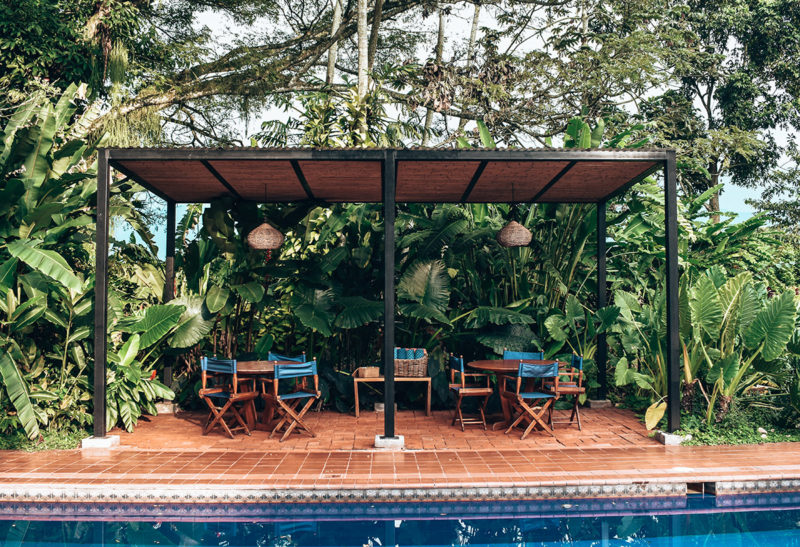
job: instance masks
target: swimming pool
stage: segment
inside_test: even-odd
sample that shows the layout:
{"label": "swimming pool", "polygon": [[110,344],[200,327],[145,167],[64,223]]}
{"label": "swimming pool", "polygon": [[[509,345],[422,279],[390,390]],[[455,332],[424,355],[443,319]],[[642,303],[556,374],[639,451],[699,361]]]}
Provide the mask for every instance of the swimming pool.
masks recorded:
{"label": "swimming pool", "polygon": [[688,496],[683,498],[402,504],[290,504],[186,505],[0,504],[0,545],[17,547],[90,545],[149,546],[195,545],[200,546],[306,546],[469,545],[682,546],[800,546],[800,494],[740,496]]}

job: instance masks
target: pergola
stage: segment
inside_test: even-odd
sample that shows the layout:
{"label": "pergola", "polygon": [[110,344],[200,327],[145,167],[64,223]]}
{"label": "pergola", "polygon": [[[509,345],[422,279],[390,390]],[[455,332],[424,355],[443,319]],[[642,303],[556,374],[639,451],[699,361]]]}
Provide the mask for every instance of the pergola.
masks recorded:
{"label": "pergola", "polygon": [[[667,327],[668,427],[671,432],[679,428],[679,335],[676,158],[674,150],[494,149],[346,149],[278,148],[181,149],[101,148],[98,163],[96,274],[95,304],[94,437],[106,437],[107,275],[111,168],[118,170],[167,202],[167,231],[165,278],[167,296],[174,293],[174,264],[177,203],[200,203],[226,196],[249,202],[370,202],[383,204],[384,224],[384,277],[383,362],[385,382],[384,437],[395,438],[393,349],[395,345],[395,207],[398,202],[459,203],[594,203],[597,207],[597,307],[607,306],[606,261],[606,202],[651,174],[663,169],[665,193],[665,236]],[[607,397],[607,342],[604,334],[600,334],[596,353],[601,399]],[[265,183],[269,189],[269,197],[264,196]]]}

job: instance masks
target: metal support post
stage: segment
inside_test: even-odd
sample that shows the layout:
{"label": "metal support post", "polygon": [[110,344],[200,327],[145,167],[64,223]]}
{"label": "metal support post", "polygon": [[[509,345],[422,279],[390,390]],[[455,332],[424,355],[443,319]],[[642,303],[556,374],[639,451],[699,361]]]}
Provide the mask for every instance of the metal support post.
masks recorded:
{"label": "metal support post", "polygon": [[394,320],[395,312],[395,208],[396,160],[395,151],[385,151],[382,170],[383,187],[384,241],[384,306],[383,357],[385,388],[384,393],[384,437],[395,438],[395,391],[394,368],[395,326]]}
{"label": "metal support post", "polygon": [[[606,225],[606,201],[597,203],[597,309],[607,306],[606,256],[607,252],[606,245],[607,230]],[[607,398],[608,391],[607,370],[607,358],[608,350],[606,334],[601,332],[597,337],[596,363],[598,372],[599,392],[598,399],[603,400]]]}
{"label": "metal support post", "polygon": [[[175,268],[174,264],[175,254],[176,222],[176,203],[168,199],[167,204],[166,233],[165,272],[165,277],[163,301],[166,303],[173,299],[175,295]],[[164,375],[164,382],[168,387],[172,387],[174,357],[170,356],[166,356],[165,360]]]}
{"label": "metal support post", "polygon": [[676,156],[674,151],[667,151],[667,159],[664,163],[665,213],[666,295],[667,329],[666,352],[667,380],[668,424],[668,431],[673,432],[680,428],[680,380],[679,357],[680,351],[679,328],[679,282],[678,259],[677,192],[676,167]]}
{"label": "metal support post", "polygon": [[109,195],[111,175],[109,161],[109,153],[107,149],[101,149],[98,153],[98,160],[96,206],[96,266],[95,289],[94,340],[93,410],[93,431],[94,437],[105,437],[107,433],[106,418],[106,374],[107,352],[107,290],[109,222]]}

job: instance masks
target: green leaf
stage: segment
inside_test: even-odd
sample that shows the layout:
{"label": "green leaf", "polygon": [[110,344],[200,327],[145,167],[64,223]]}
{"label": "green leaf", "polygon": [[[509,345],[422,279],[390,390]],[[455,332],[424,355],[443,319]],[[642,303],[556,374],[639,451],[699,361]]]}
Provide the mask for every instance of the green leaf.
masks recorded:
{"label": "green leaf", "polygon": [[255,304],[260,302],[263,298],[265,291],[264,287],[259,282],[252,281],[242,285],[236,285],[232,287],[245,301]]}
{"label": "green leaf", "polygon": [[550,336],[555,340],[561,342],[566,341],[569,335],[566,329],[568,324],[564,317],[559,314],[549,316],[545,321],[544,324]]}
{"label": "green leaf", "polygon": [[184,348],[193,346],[201,341],[205,335],[209,333],[213,327],[214,322],[213,318],[204,316],[203,298],[196,295],[187,295],[171,301],[166,305],[183,307],[184,309],[178,324],[175,328],[169,342],[170,346],[174,348]]}
{"label": "green leaf", "polygon": [[582,122],[579,136],[578,147],[583,149],[587,149],[591,148],[592,140],[592,132],[591,128],[588,123]]}
{"label": "green leaf", "polygon": [[257,355],[259,359],[267,359],[268,354],[272,347],[274,342],[273,336],[269,332],[260,337],[255,345],[254,350]]}
{"label": "green leaf", "polygon": [[7,244],[8,250],[11,255],[18,258],[32,268],[54,279],[70,290],[81,292],[82,282],[73,272],[65,260],[55,251],[41,249],[36,247],[41,242],[37,240],[15,240]]}
{"label": "green leaf", "polygon": [[605,128],[605,122],[602,118],[597,121],[597,125],[595,127],[592,131],[591,136],[591,148],[599,148],[601,144]]}
{"label": "green leaf", "polygon": [[45,295],[41,294],[28,300],[16,308],[10,319],[12,331],[18,332],[30,325],[34,323],[44,315],[47,310],[47,299]]}
{"label": "green leaf", "polygon": [[723,317],[723,309],[714,283],[710,277],[703,275],[692,289],[689,303],[692,315],[692,320],[695,327],[695,337],[700,340],[700,328],[713,339],[717,339],[719,334]]}
{"label": "green leaf", "polygon": [[667,407],[667,403],[663,401],[655,403],[648,407],[645,413],[645,424],[647,429],[651,430],[656,427],[663,417]]}
{"label": "green leaf", "polygon": [[40,185],[45,179],[49,167],[48,162],[48,154],[53,145],[56,128],[56,118],[52,112],[52,107],[48,104],[44,110],[44,114],[39,116],[45,120],[39,125],[32,126],[25,136],[26,144],[29,148],[24,164],[25,168],[24,180],[27,180],[35,186]]}
{"label": "green leaf", "polygon": [[619,387],[624,386],[628,384],[628,363],[627,358],[623,357],[617,361],[615,369],[615,384]]}
{"label": "green leaf", "polygon": [[133,334],[125,343],[119,351],[118,353],[119,359],[119,367],[128,367],[134,360],[140,348],[140,336],[137,334]]}
{"label": "green leaf", "polygon": [[126,332],[141,333],[140,348],[143,349],[149,347],[159,341],[171,331],[179,322],[181,317],[186,310],[183,305],[156,305],[148,307],[145,311],[145,315],[142,319],[126,328]]}
{"label": "green leaf", "polygon": [[16,271],[19,260],[13,257],[4,262],[0,268],[0,295],[5,296],[9,289],[10,289],[14,286],[16,278]]}
{"label": "green leaf", "polygon": [[483,327],[489,324],[495,325],[516,324],[532,324],[535,320],[528,315],[512,310],[506,308],[489,306],[478,306],[467,315],[465,321],[465,327],[474,329]]}
{"label": "green leaf", "polygon": [[384,303],[380,301],[372,301],[359,296],[353,297],[343,297],[339,301],[343,308],[334,321],[335,326],[348,329],[358,327],[380,319],[384,311]]}
{"label": "green leaf", "polygon": [[565,304],[565,313],[567,322],[574,324],[579,321],[583,321],[585,318],[584,308],[573,294],[567,296]]}
{"label": "green leaf", "polygon": [[450,299],[449,278],[446,274],[444,265],[441,261],[436,260],[432,261],[417,262],[404,273],[398,284],[397,291],[398,299],[411,301],[420,304],[420,309],[434,311],[444,314]]}
{"label": "green leaf", "polygon": [[213,286],[209,288],[205,298],[205,303],[209,312],[216,313],[220,311],[225,305],[229,297],[230,293],[228,289],[217,286]]}
{"label": "green leaf", "polygon": [[302,324],[321,333],[326,336],[330,336],[332,332],[330,327],[335,317],[330,312],[333,299],[333,292],[329,289],[324,290],[308,288],[303,288],[295,292],[290,300],[290,304],[293,311]]}
{"label": "green leaf", "polygon": [[36,439],[39,435],[39,429],[33,407],[28,394],[28,388],[15,362],[7,351],[1,349],[0,358],[0,372],[6,392],[13,406],[17,413],[17,417],[26,433],[28,439]]}
{"label": "green leaf", "polygon": [[787,290],[779,296],[771,299],[765,308],[759,312],[749,329],[745,332],[744,339],[746,346],[751,349],[755,349],[763,341],[764,346],[761,356],[765,361],[770,361],[780,356],[784,351],[793,333],[794,329],[796,310],[793,291]]}
{"label": "green leaf", "polygon": [[481,120],[476,121],[479,131],[480,139],[483,147],[488,148],[496,148],[496,144],[489,131],[487,125]]}

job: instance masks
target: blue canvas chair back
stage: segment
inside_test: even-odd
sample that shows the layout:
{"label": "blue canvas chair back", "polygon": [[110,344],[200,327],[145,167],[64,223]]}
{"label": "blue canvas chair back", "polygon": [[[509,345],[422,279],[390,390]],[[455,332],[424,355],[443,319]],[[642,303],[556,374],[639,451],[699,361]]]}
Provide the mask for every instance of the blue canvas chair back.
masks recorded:
{"label": "blue canvas chair back", "polygon": [[294,361],[300,363],[306,362],[306,357],[305,353],[300,354],[302,355],[292,357],[274,353],[270,351],[268,354],[267,360],[272,361]]}
{"label": "blue canvas chair back", "polygon": [[204,371],[216,373],[236,374],[236,360],[228,359],[221,359],[205,357],[201,357],[201,369]]}
{"label": "blue canvas chair back", "polygon": [[403,348],[395,347],[394,350],[394,359],[419,359],[423,358],[425,353],[423,348]]}
{"label": "blue canvas chair back", "polygon": [[449,359],[449,367],[463,375],[465,373],[464,368],[464,364],[463,357],[459,357],[452,354]]}
{"label": "blue canvas chair back", "polygon": [[572,355],[571,366],[574,368],[580,371],[582,371],[583,361],[583,357],[579,355],[575,354]]}
{"label": "blue canvas chair back", "polygon": [[549,364],[533,364],[522,361],[519,363],[518,376],[528,378],[541,378],[554,377],[558,376],[558,363],[556,362]]}
{"label": "blue canvas chair back", "polygon": [[521,360],[525,359],[532,360],[539,360],[543,359],[543,352],[530,352],[518,351],[504,350],[503,355],[503,360]]}
{"label": "blue canvas chair back", "polygon": [[317,375],[317,363],[315,359],[304,363],[293,364],[275,365],[274,370],[274,376],[276,380],[314,376]]}

